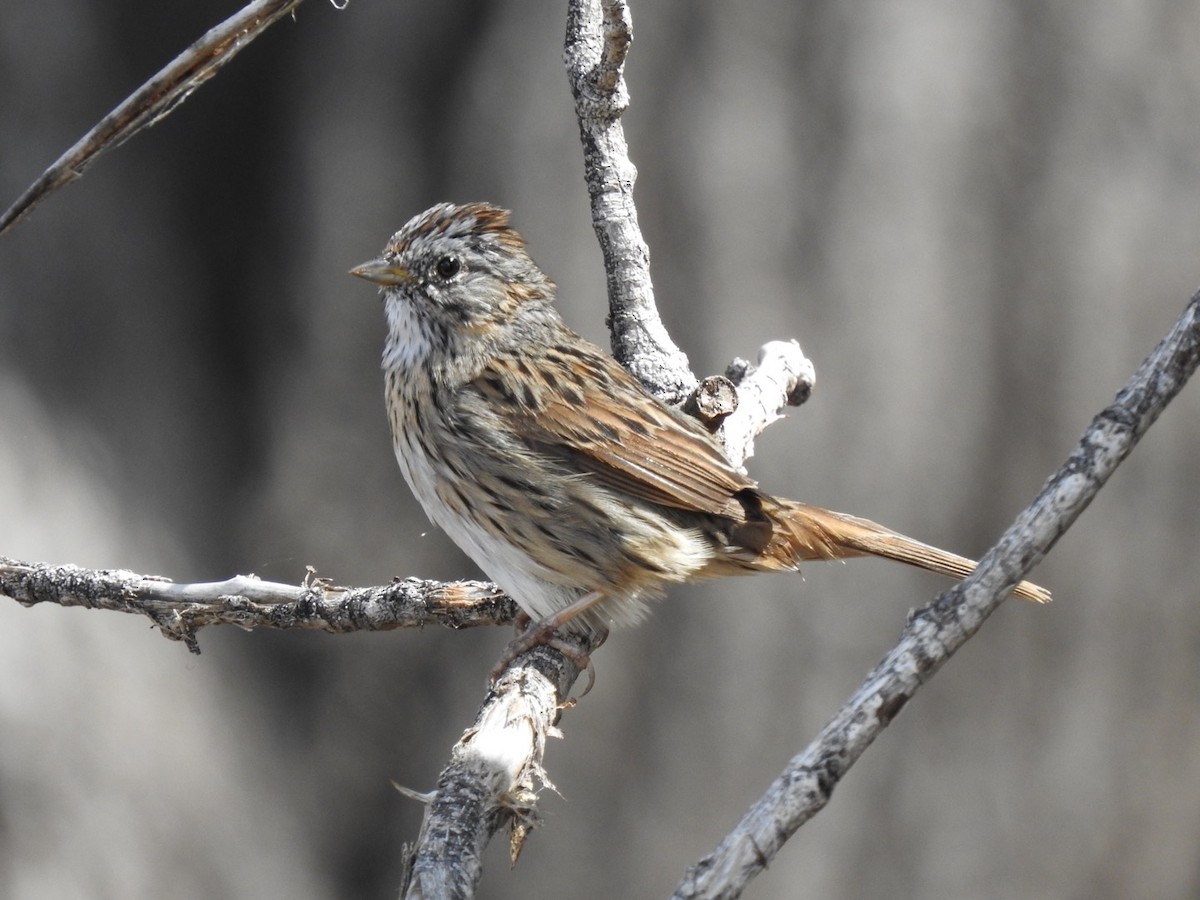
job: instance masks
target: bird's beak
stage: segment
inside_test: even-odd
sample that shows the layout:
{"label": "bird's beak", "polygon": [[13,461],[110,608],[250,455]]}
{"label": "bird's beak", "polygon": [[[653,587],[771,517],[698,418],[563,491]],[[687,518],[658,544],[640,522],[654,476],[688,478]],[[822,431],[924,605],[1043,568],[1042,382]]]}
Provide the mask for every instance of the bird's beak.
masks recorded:
{"label": "bird's beak", "polygon": [[402,284],[412,280],[412,275],[406,268],[391,263],[384,259],[377,259],[362,264],[350,270],[349,273],[380,285],[387,286]]}

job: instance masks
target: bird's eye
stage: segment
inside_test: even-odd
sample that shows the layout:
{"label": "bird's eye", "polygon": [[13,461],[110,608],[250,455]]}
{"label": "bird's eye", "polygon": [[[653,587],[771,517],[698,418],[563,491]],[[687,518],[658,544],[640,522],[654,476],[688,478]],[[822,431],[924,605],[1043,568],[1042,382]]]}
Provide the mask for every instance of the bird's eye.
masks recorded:
{"label": "bird's eye", "polygon": [[443,279],[450,279],[461,271],[461,262],[455,256],[443,256],[437,260],[434,267],[437,275]]}

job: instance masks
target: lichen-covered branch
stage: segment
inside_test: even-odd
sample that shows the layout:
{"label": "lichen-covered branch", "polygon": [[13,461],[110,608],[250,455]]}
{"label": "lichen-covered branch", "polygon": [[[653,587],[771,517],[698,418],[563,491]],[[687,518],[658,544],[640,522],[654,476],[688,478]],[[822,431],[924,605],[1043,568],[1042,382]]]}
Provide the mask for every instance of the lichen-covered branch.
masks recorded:
{"label": "lichen-covered branch", "polygon": [[427,798],[429,804],[416,846],[405,848],[406,859],[402,895],[407,900],[428,900],[472,897],[482,874],[482,852],[493,835],[506,826],[509,830],[509,854],[515,863],[529,830],[537,824],[535,809],[538,790],[551,786],[542,766],[546,738],[558,735],[555,725],[565,698],[580,673],[578,661],[593,648],[582,638],[571,637],[576,652],[566,654],[541,646],[517,658],[498,680],[473,723],[453,749],[450,762],[440,775],[435,791]]}
{"label": "lichen-covered branch", "polygon": [[298,586],[260,580],[253,576],[237,576],[221,582],[178,584],[159,576],[145,576],[125,570],[90,570],[71,565],[47,565],[0,558],[0,593],[28,606],[44,603],[144,614],[170,639],[183,641],[198,654],[197,630],[208,625],[233,624],[243,628],[295,628],[344,633],[418,627],[435,624],[453,628],[512,623],[519,612],[513,601],[489,583],[467,581],[447,583],[410,578],[379,587],[345,588],[311,576]]}
{"label": "lichen-covered branch", "polygon": [[[649,250],[641,233],[633,193],[637,171],[629,156],[621,118],[630,101],[623,70],[633,35],[630,11],[624,0],[569,0],[564,58],[574,99],[583,148],[585,179],[591,203],[593,224],[603,256],[609,295],[609,326],[614,356],[659,398],[670,404],[683,404],[717,431],[731,460],[740,463],[753,454],[753,438],[778,417],[780,407],[801,404],[814,384],[814,369],[795,342],[771,342],[761,350],[759,376],[740,385],[729,405],[710,379],[698,383],[685,354],[673,341],[658,314],[650,272]],[[715,397],[715,409],[706,410]]]}
{"label": "lichen-covered branch", "polygon": [[736,386],[737,408],[724,420],[718,434],[728,458],[739,463],[754,456],[754,440],[767,426],[782,417],[779,410],[782,405],[799,406],[809,398],[815,384],[815,367],[803,353],[798,343],[794,341],[770,341],[760,349],[757,363],[753,365],[744,360],[734,360],[725,374]]}
{"label": "lichen-covered branch", "polygon": [[685,354],[670,338],[657,311],[649,269],[649,250],[641,233],[633,197],[636,169],[631,161],[620,118],[630,101],[622,70],[633,34],[628,7],[622,0],[570,0],[564,58],[578,118],[583,147],[585,178],[591,203],[593,224],[603,256],[609,295],[609,325],[614,356],[646,386],[667,403],[682,403],[698,383]]}
{"label": "lichen-covered branch", "polygon": [[1200,358],[1200,291],[1169,333],[1137,370],[1112,403],[1095,417],[1072,454],[966,580],[943,593],[929,606],[914,615],[898,643],[811,744],[793,760],[720,845],[690,869],[672,897],[676,898],[738,897],[749,881],[768,865],[785,841],[828,802],[833,790],[854,763],[914,694],[980,627],[1005,598],[1009,589],[1041,559],[1086,507],[1197,368]]}

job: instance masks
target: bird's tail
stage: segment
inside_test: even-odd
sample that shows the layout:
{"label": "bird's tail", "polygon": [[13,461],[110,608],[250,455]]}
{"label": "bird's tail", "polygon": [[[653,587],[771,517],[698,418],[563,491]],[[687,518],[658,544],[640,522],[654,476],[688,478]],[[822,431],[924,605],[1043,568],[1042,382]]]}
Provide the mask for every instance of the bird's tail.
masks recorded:
{"label": "bird's tail", "polygon": [[[907,537],[868,520],[789,500],[779,500],[777,508],[764,510],[776,526],[769,545],[759,557],[765,568],[793,567],[804,560],[839,559],[866,555],[886,558],[961,580],[976,569],[976,562]],[[1050,591],[1023,580],[1012,591],[1015,596],[1038,603],[1050,603]]]}

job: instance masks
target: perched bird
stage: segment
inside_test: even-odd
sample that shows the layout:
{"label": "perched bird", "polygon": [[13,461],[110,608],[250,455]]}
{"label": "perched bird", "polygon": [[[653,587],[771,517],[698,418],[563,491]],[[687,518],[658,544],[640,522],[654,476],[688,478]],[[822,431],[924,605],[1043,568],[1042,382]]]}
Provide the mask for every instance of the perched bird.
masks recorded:
{"label": "perched bird", "polygon": [[[669,584],[772,571],[797,571],[802,562],[876,555],[961,579],[976,563],[892,531],[868,520],[767,494],[729,462],[699,422],[658,401],[605,351],[570,330],[553,307],[556,287],[533,262],[507,211],[482,203],[455,205],[444,202],[415,217],[390,239],[382,255],[351,272],[380,286],[388,328],[382,363],[394,449],[406,482],[429,516],[535,623],[512,653],[546,640],[562,625],[604,632],[609,622],[634,623]],[[1021,598],[1046,603],[1051,595],[1041,587],[1022,581],[1012,591]]]}

